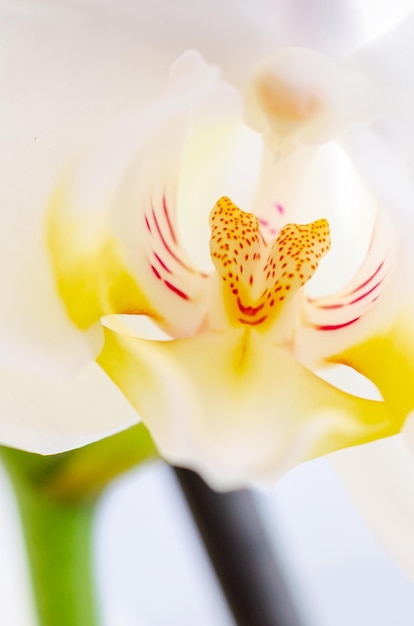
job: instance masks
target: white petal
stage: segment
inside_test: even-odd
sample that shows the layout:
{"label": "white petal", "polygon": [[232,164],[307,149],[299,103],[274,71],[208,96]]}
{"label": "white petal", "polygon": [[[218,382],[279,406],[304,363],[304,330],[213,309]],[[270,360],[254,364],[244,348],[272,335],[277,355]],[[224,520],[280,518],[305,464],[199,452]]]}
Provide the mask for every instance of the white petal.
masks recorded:
{"label": "white petal", "polygon": [[385,548],[397,562],[410,576],[414,578],[414,545],[413,538],[414,516],[414,456],[404,439],[403,434],[391,437],[360,446],[337,452],[329,457],[329,461],[339,476],[355,505],[370,528],[377,536]]}
{"label": "white petal", "polygon": [[1,392],[0,397],[0,440],[2,444],[42,454],[53,454],[84,445],[129,427],[139,420],[138,415],[119,390],[96,363],[92,362],[70,380],[60,381],[10,368],[0,367]]}
{"label": "white petal", "polygon": [[[196,52],[187,52],[173,65],[166,95],[148,108],[108,129],[81,163],[76,164],[63,186],[52,214],[53,222],[58,225],[57,232],[52,228],[51,233],[57,277],[71,285],[81,264],[88,265],[91,250],[95,248],[95,239],[104,238],[111,232],[121,253],[123,263],[141,291],[144,299],[128,303],[126,308],[101,308],[100,315],[111,313],[145,312],[155,317],[166,331],[174,336],[191,334],[197,331],[203,321],[207,309],[209,290],[209,277],[197,269],[183,248],[177,225],[177,187],[180,181],[181,160],[188,129],[189,115],[207,99],[213,99],[221,103],[229,88],[218,81],[216,69],[207,65]],[[204,153],[198,153],[196,167],[210,171],[214,153],[204,159]],[[76,290],[68,289],[65,299],[68,308],[77,296]],[[111,290],[111,272],[109,267],[108,275],[101,278]],[[210,206],[206,205],[208,198],[201,203],[206,221]],[[97,277],[95,289],[104,293],[104,286]],[[199,207],[190,204],[189,209],[197,215]],[[73,227],[74,235],[72,239],[68,226]],[[208,235],[203,244],[208,250]],[[103,174],[105,183],[98,184]]]}
{"label": "white petal", "polygon": [[413,146],[405,133],[405,129],[400,127],[397,120],[386,119],[369,128],[362,128],[349,135],[346,145],[353,160],[366,184],[377,197],[383,210],[390,214],[393,221],[398,225],[400,240],[404,244],[406,259],[412,265],[413,260],[412,251],[412,238],[414,231],[414,183],[412,167]]}
{"label": "white petal", "polygon": [[[325,215],[332,225],[332,250],[315,278],[320,283],[310,285],[310,294],[324,294],[304,303],[303,326],[298,332],[297,352],[299,359],[311,366],[318,358],[329,359],[356,345],[366,342],[375,335],[387,333],[400,319],[402,310],[409,306],[413,294],[409,267],[412,245],[412,221],[411,208],[414,202],[414,193],[410,182],[408,162],[404,152],[397,149],[387,137],[374,129],[360,129],[349,135],[347,142],[348,152],[344,161],[346,168],[338,168],[343,180],[336,181],[335,170],[325,160],[325,173],[328,177],[327,189],[333,181],[332,195],[322,194],[322,208],[329,207],[329,200],[336,209]],[[334,162],[335,152],[329,155]]]}
{"label": "white petal", "polygon": [[413,111],[414,90],[412,81],[413,69],[413,53],[414,12],[412,9],[408,16],[398,26],[394,28],[382,38],[363,48],[350,57],[349,62],[351,66],[368,76],[377,89],[378,106],[384,116],[391,116],[401,125],[405,136],[409,133],[411,142],[413,141],[414,126]]}
{"label": "white petal", "polygon": [[383,0],[379,3],[374,0],[360,2],[356,0],[295,0],[287,2],[279,0],[273,3],[278,25],[280,25],[282,45],[300,45],[326,51],[343,52],[364,44],[382,35],[406,17],[413,5],[412,0]]}
{"label": "white petal", "polygon": [[2,49],[1,120],[2,149],[0,153],[1,189],[1,229],[0,264],[2,292],[0,308],[0,340],[2,358],[25,366],[56,370],[57,366],[73,368],[91,359],[91,351],[85,338],[74,330],[57,295],[46,248],[44,214],[50,192],[69,156],[107,120],[142,104],[141,85],[153,70],[142,55],[143,49],[134,29],[105,11],[75,8],[73,4],[62,6],[29,2],[2,6],[1,27]]}
{"label": "white petal", "polygon": [[[164,48],[152,37],[145,37],[145,22],[133,11],[136,21],[130,19],[128,2],[119,12],[109,6],[98,10],[95,4],[57,6],[46,3],[34,5],[30,2],[19,10],[15,5],[3,7],[2,34],[3,48],[2,97],[1,110],[3,149],[0,155],[1,177],[1,218],[0,274],[3,290],[0,307],[0,341],[2,357],[7,361],[55,372],[57,368],[72,370],[88,361],[100,349],[94,338],[93,344],[73,327],[57,293],[45,239],[45,212],[51,191],[70,158],[97,137],[98,130],[109,121],[138,109],[154,92],[171,61],[169,47]],[[155,11],[149,19],[154,26]],[[101,176],[105,181],[107,172],[101,171]]]}
{"label": "white petal", "polygon": [[[311,367],[324,362],[330,363],[340,360],[340,355],[358,345],[363,345],[371,339],[392,332],[393,327],[402,323],[403,313],[410,305],[410,282],[403,258],[398,249],[398,240],[389,221],[384,218],[377,223],[369,250],[359,270],[343,288],[328,296],[304,300],[301,325],[297,334],[296,353],[300,361]],[[352,248],[347,253],[352,256]]]}

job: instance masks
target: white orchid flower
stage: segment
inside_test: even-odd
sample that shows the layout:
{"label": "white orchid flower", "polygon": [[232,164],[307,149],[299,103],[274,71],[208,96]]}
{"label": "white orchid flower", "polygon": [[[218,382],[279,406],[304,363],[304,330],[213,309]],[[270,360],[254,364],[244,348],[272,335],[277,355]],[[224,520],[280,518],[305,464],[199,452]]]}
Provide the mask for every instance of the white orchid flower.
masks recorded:
{"label": "white orchid flower", "polygon": [[[384,113],[372,104],[378,80],[366,87],[351,66],[312,51],[290,48],[258,62],[277,47],[271,18],[283,16],[283,4],[247,5],[242,15],[237,5],[226,8],[216,42],[216,28],[197,4],[185,3],[177,36],[158,46],[171,34],[162,3],[141,11],[125,1],[120,8],[91,2],[87,7],[41,5],[29,12],[26,5],[5,5],[4,37],[8,39],[12,71],[5,74],[5,147],[3,163],[3,296],[0,309],[2,443],[42,453],[61,452],[144,420],[166,460],[196,468],[221,489],[271,479],[296,463],[341,448],[399,432],[413,404],[406,377],[412,377],[411,307],[406,254],[382,190],[363,167],[360,175],[352,163],[365,136],[350,131]],[[379,388],[384,400],[365,399],[325,382],[315,370],[342,362],[367,376]],[[221,63],[233,86],[195,52],[185,53],[172,67],[167,90],[158,98],[160,71],[171,54],[195,45]],[[311,297],[305,286],[316,271],[329,286],[331,295]],[[361,34],[343,19],[335,21],[341,49],[348,47],[339,34],[345,23],[350,29],[349,48]],[[293,43],[307,43],[312,31],[298,21]],[[255,65],[244,100],[236,88]],[[145,37],[148,29],[158,33],[154,44]],[[384,374],[384,363],[396,369],[394,376]],[[408,3],[395,4],[404,12]]]}

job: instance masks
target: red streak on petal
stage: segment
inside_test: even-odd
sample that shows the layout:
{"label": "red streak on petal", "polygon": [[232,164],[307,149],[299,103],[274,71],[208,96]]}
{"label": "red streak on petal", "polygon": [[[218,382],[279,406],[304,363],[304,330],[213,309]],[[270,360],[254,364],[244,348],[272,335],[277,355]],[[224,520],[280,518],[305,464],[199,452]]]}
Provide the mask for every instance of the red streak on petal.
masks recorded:
{"label": "red streak on petal", "polygon": [[[331,304],[317,304],[318,308],[325,310],[339,309],[357,302],[364,298],[377,288],[381,284],[382,280],[381,279],[378,283],[367,292],[355,299],[349,302],[343,302]],[[366,280],[347,294],[345,295],[350,295],[355,293],[361,289],[366,286],[372,281],[382,268],[384,264],[384,260],[378,267],[372,275]],[[316,299],[308,298],[309,302],[316,302]]]}
{"label": "red streak on petal", "polygon": [[[348,305],[346,304],[348,303],[335,303],[337,304],[323,305],[318,305],[318,308],[325,310],[330,310],[342,308]],[[310,302],[314,302],[314,300],[310,299],[309,300]]]}
{"label": "red streak on petal", "polygon": [[249,325],[254,326],[258,325],[264,322],[267,318],[267,316],[264,316],[259,319],[254,321],[252,320],[246,320],[239,318],[238,319],[239,322],[245,324]]}
{"label": "red streak on petal", "polygon": [[263,308],[264,304],[265,303],[263,303],[257,307],[244,307],[239,297],[237,300],[238,307],[241,313],[249,316],[253,316],[257,313]]}
{"label": "red streak on petal", "polygon": [[376,284],[368,291],[348,303],[350,304],[354,304],[360,301],[369,295],[381,284],[382,280],[381,280]]}
{"label": "red streak on petal", "polygon": [[275,202],[274,207],[280,214],[284,214],[285,211],[283,206],[280,204]]}
{"label": "red streak on petal", "polygon": [[356,322],[361,318],[359,317],[358,317],[346,322],[340,324],[332,325],[324,325],[316,326],[317,330],[325,331],[329,331],[336,330],[346,327]]}
{"label": "red streak on petal", "polygon": [[[348,302],[339,303],[327,305],[319,305],[318,308],[325,310],[330,310],[342,308],[347,306],[352,305],[362,300],[376,290],[378,286],[383,282],[381,280],[373,286],[370,290]],[[350,293],[353,293],[357,290],[355,290]]]}
{"label": "red streak on petal", "polygon": [[145,216],[145,222],[148,230],[151,234],[151,229],[147,216]]}
{"label": "red streak on petal", "polygon": [[168,207],[167,205],[165,195],[163,198],[163,209],[167,224],[171,237],[174,243],[177,244],[177,240],[175,232],[171,222]]}
{"label": "red streak on petal", "polygon": [[170,290],[181,298],[185,300],[189,300],[189,296],[185,293],[179,289],[169,282],[165,280],[164,279],[164,283]]}
{"label": "red streak on petal", "polygon": [[164,237],[158,222],[155,211],[156,210],[152,209],[152,214],[154,222],[163,245],[166,250],[175,261],[180,265],[192,273],[194,273],[193,269],[182,261],[171,249],[167,243]]}
{"label": "red streak on petal", "polygon": [[154,255],[157,260],[159,263],[163,268],[166,272],[167,271],[170,275],[172,272],[166,265],[158,255],[154,252]]}
{"label": "red streak on petal", "polygon": [[161,279],[161,276],[157,270],[152,264],[151,267],[151,268],[155,276],[159,279]]}
{"label": "red streak on petal", "polygon": [[382,268],[384,264],[384,260],[378,267],[374,273],[365,281],[357,287],[350,292],[351,294],[356,292],[367,285],[379,272]]}

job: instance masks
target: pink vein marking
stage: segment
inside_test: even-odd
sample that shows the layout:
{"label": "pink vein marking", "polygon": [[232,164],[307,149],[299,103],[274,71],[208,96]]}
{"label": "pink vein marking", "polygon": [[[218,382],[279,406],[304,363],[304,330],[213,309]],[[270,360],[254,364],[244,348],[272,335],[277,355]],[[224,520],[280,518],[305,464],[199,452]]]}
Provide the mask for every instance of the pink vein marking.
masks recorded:
{"label": "pink vein marking", "polygon": [[245,324],[249,325],[254,326],[258,325],[264,322],[267,318],[267,316],[264,316],[259,319],[254,321],[252,320],[246,320],[239,318],[238,319],[239,322]]}
{"label": "pink vein marking", "polygon": [[154,252],[154,255],[157,260],[164,270],[170,274],[172,274],[172,272],[166,265],[158,255]]}
{"label": "pink vein marking", "polygon": [[146,215],[145,216],[145,222],[148,230],[152,235],[150,225],[148,219]]}
{"label": "pink vein marking", "polygon": [[162,243],[167,251],[174,260],[180,265],[189,271],[189,272],[194,273],[194,270],[180,259],[171,249],[167,243],[164,237],[158,222],[155,211],[152,207],[152,214],[154,222]]}
{"label": "pink vein marking", "polygon": [[263,307],[265,303],[263,303],[256,307],[249,307],[251,306],[246,307],[243,305],[239,297],[238,296],[237,301],[238,307],[241,313],[245,315],[251,316],[255,316]]}
{"label": "pink vein marking", "polygon": [[[345,302],[330,304],[317,304],[318,308],[325,310],[339,309],[344,307],[355,303],[362,299],[368,295],[373,291],[381,284],[382,280],[380,280],[374,287],[364,294],[353,300],[349,302]],[[384,264],[384,260],[378,267],[372,275],[366,280],[358,286],[346,294],[346,296],[351,295],[355,293],[364,287],[368,285],[379,272],[382,268]],[[309,302],[316,302],[317,299],[309,298]]]}
{"label": "pink vein marking", "polygon": [[285,210],[284,212],[284,207],[280,204],[279,203],[275,203],[274,206],[275,210],[276,208],[280,214],[284,214]]}
{"label": "pink vein marking", "polygon": [[170,290],[181,298],[185,300],[189,300],[189,296],[185,293],[173,285],[169,282],[165,280],[164,279],[164,283]]}
{"label": "pink vein marking", "polygon": [[[382,282],[381,280],[377,283],[368,291],[348,302],[338,303],[334,304],[320,305],[317,307],[324,310],[330,310],[342,308],[347,306],[352,305],[362,300],[372,293]],[[349,293],[353,293],[357,290],[353,290],[353,291]]]}
{"label": "pink vein marking", "polygon": [[364,287],[375,277],[382,268],[384,264],[384,260],[378,267],[372,275],[365,281],[357,287],[350,292],[350,294],[352,294]]}
{"label": "pink vein marking", "polygon": [[356,303],[362,300],[372,293],[382,282],[382,280],[381,280],[373,286],[370,290],[361,295],[350,302],[348,303],[351,305]]}
{"label": "pink vein marking", "polygon": [[157,269],[152,265],[150,266],[154,274],[157,278],[157,279],[161,279],[161,276]]}
{"label": "pink vein marking", "polygon": [[361,318],[359,317],[358,317],[346,322],[340,324],[332,325],[322,325],[316,326],[317,330],[325,331],[329,331],[336,330],[346,327],[356,322]]}
{"label": "pink vein marking", "polygon": [[[348,303],[336,303],[334,304],[318,305],[317,304],[318,308],[325,310],[330,310],[342,308],[346,306],[347,306]],[[315,302],[315,300],[309,299],[310,302]]]}
{"label": "pink vein marking", "polygon": [[174,229],[171,222],[168,207],[167,205],[165,196],[163,196],[163,209],[167,224],[171,237],[174,243],[177,244],[177,240]]}

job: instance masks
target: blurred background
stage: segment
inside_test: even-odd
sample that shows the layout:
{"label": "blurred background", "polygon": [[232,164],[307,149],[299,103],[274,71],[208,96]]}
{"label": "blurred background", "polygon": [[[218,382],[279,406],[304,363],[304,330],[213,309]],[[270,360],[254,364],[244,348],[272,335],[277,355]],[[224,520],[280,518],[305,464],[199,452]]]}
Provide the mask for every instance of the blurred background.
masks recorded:
{"label": "blurred background", "polygon": [[[411,626],[414,622],[414,598],[412,582],[388,557],[359,517],[327,461],[319,460],[301,466],[282,478],[270,492],[255,495],[266,528],[282,566],[288,586],[304,626],[390,626]],[[233,626],[233,622],[220,591],[175,476],[167,466],[159,462],[128,473],[110,487],[101,501],[97,522],[95,545],[103,626]],[[5,473],[0,471],[1,508],[0,521],[0,623],[10,626],[35,626],[21,540],[13,500]]]}

